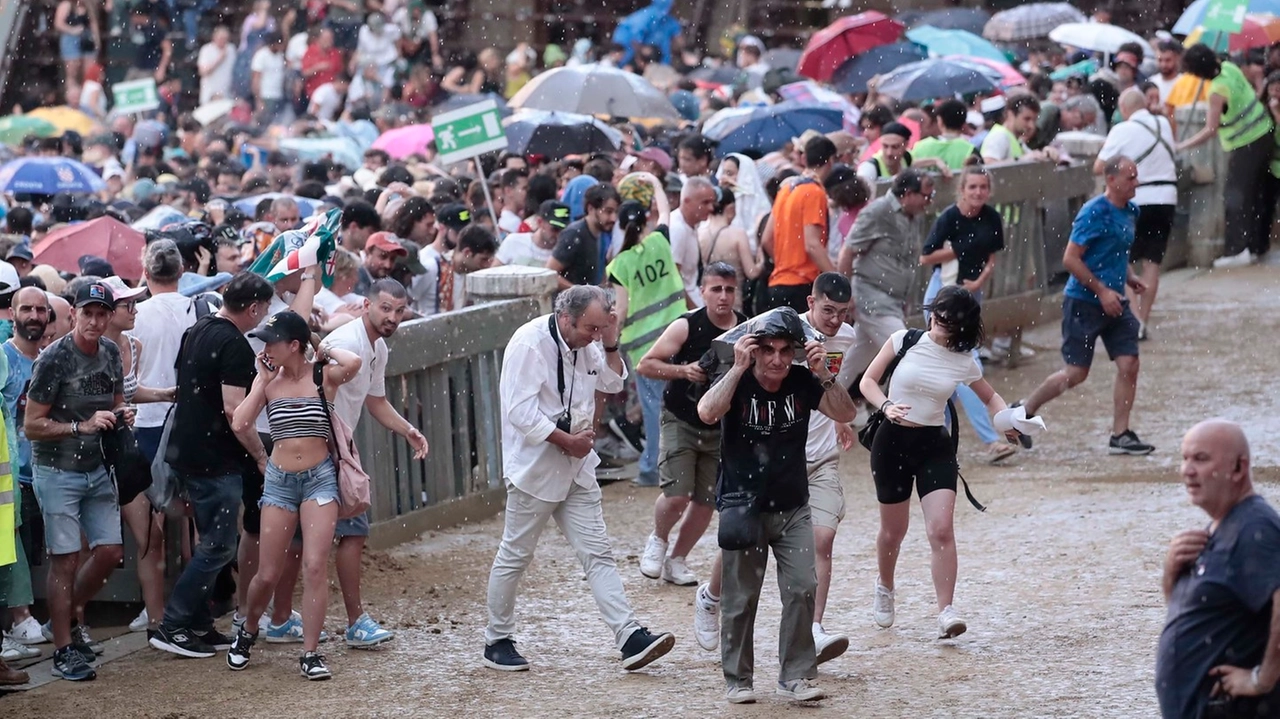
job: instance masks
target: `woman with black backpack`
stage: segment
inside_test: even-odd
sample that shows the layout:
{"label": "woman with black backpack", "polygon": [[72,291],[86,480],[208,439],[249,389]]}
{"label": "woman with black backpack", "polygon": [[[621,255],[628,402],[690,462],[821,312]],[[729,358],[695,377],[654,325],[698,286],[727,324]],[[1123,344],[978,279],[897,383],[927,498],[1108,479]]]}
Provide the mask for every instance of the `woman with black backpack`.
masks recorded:
{"label": "woman with black backpack", "polygon": [[[941,289],[930,307],[929,331],[901,330],[892,335],[869,366],[859,385],[863,396],[883,414],[870,445],[872,475],[880,507],[881,525],[877,541],[878,578],[875,590],[874,619],[884,629],[894,624],[894,574],[900,548],[909,526],[909,503],[913,482],[919,496],[932,553],[931,568],[939,608],[939,638],[952,638],[966,631],[966,623],[952,607],[957,571],[957,556],[953,527],[958,471],[956,444],[946,427],[949,399],[961,383],[970,386],[993,415],[1007,407],[1005,402],[986,381],[969,353],[983,341],[980,305],[972,293],[955,285]],[[889,374],[888,394],[881,390],[881,379]]]}

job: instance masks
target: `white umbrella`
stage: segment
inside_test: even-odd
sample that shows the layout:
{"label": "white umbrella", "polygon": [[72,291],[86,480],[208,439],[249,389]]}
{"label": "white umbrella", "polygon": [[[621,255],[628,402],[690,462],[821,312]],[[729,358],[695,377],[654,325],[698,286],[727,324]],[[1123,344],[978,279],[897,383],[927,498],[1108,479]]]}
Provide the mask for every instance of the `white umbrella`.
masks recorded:
{"label": "white umbrella", "polygon": [[202,125],[207,126],[230,113],[234,109],[235,101],[228,99],[221,99],[219,100],[213,100],[195,109],[192,113],[192,117]]}
{"label": "white umbrella", "polygon": [[561,111],[582,114],[616,116],[634,118],[656,118],[679,120],[680,115],[664,94],[641,76],[615,68],[596,64],[586,64],[573,67],[556,68],[543,73],[526,84],[510,101],[510,107]]}
{"label": "white umbrella", "polygon": [[1060,25],[1049,32],[1049,38],[1055,42],[1084,50],[1112,54],[1118,51],[1121,45],[1127,43],[1136,43],[1143,47],[1145,57],[1155,57],[1155,51],[1144,38],[1124,28],[1110,24],[1078,22]]}

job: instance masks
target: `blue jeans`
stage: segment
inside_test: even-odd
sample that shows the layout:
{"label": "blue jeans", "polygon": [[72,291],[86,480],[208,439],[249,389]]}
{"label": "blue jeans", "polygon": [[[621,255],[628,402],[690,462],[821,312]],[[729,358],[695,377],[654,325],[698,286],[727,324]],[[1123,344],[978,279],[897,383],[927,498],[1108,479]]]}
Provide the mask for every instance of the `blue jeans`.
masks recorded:
{"label": "blue jeans", "polygon": [[638,482],[642,484],[649,483],[658,484],[658,461],[659,439],[661,432],[661,420],[662,398],[666,383],[662,380],[651,379],[637,374],[636,378],[639,400],[641,404],[646,441],[645,448],[641,456],[639,466],[640,471]]}
{"label": "blue jeans", "polygon": [[[968,385],[959,385],[951,398],[960,405],[974,430],[982,443],[990,444],[999,440],[1000,436],[994,428],[986,406]],[[934,268],[924,299],[924,305],[930,304],[941,288],[941,280],[940,269]],[[976,349],[971,353],[975,362],[981,370],[982,365]],[[975,296],[981,301],[981,294],[976,292]],[[929,312],[925,312],[926,322]]]}
{"label": "blue jeans", "polygon": [[169,629],[187,629],[203,631],[213,628],[213,618],[209,610],[209,599],[219,573],[235,558],[237,547],[239,510],[242,499],[242,478],[240,473],[209,477],[188,475],[183,478],[194,514],[195,525],[200,541],[193,551],[192,557],[175,584],[165,608],[163,626]]}

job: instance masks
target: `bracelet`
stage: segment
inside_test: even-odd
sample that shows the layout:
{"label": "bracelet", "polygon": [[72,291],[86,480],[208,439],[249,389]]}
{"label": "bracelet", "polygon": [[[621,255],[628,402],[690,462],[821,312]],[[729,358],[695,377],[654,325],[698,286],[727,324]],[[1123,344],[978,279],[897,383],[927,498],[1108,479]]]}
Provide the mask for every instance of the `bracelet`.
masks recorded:
{"label": "bracelet", "polygon": [[604,349],[606,353],[615,353],[619,351],[619,345],[616,344],[612,346],[605,346]]}
{"label": "bracelet", "polygon": [[78,421],[71,421],[70,425],[72,437],[79,437],[80,435],[78,425]]}
{"label": "bracelet", "polygon": [[880,407],[879,411],[884,412],[886,407],[895,404],[890,400],[886,399],[884,403]]}
{"label": "bracelet", "polygon": [[300,278],[302,280],[314,280],[317,276],[314,274],[302,274]]}
{"label": "bracelet", "polygon": [[1259,677],[1260,673],[1261,665],[1259,665],[1254,667],[1251,673],[1251,680],[1254,690],[1260,690],[1260,682]]}

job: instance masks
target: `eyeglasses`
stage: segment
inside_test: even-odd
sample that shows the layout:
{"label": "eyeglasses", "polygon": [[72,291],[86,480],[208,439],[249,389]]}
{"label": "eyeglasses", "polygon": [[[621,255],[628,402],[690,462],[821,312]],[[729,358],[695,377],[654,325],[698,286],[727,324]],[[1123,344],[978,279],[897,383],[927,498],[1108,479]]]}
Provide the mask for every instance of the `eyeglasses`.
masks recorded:
{"label": "eyeglasses", "polygon": [[122,309],[130,313],[136,313],[137,309],[137,300],[130,300],[128,301],[119,302],[115,304],[116,309]]}

